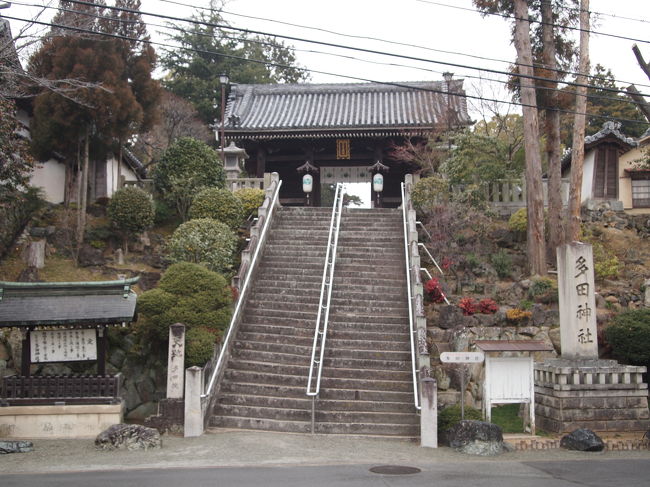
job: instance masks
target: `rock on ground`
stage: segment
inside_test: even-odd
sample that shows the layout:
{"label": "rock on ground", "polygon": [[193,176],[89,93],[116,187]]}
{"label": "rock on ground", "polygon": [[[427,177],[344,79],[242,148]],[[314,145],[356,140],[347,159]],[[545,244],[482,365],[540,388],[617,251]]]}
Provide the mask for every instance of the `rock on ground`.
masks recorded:
{"label": "rock on ground", "polygon": [[0,441],[0,454],[20,453],[29,452],[33,451],[33,443],[28,441]]}
{"label": "rock on ground", "polygon": [[488,456],[497,455],[504,452],[502,431],[497,425],[481,421],[468,420],[464,420],[459,422],[446,431],[446,437],[450,447],[455,449],[460,452],[473,455]]}
{"label": "rock on ground", "polygon": [[563,448],[580,451],[595,452],[602,451],[605,446],[603,441],[598,435],[589,429],[581,428],[570,433],[561,438],[560,445]]}
{"label": "rock on ground", "polygon": [[151,448],[162,448],[162,442],[158,430],[140,425],[132,424],[117,424],[111,426],[97,436],[95,440],[95,444],[98,449],[109,450],[121,449],[134,450],[147,450]]}

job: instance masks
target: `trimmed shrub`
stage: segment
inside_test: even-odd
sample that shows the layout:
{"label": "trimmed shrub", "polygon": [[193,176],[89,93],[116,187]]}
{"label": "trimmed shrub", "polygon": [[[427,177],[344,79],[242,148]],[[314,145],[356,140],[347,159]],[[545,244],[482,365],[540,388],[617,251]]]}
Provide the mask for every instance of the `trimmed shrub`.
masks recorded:
{"label": "trimmed shrub", "polygon": [[173,233],[168,243],[169,258],[173,262],[190,262],[200,264],[211,270],[218,272],[229,272],[233,266],[233,256],[237,246],[237,238],[231,229],[226,224],[210,218],[199,218],[182,224]]}
{"label": "trimmed shrub", "polygon": [[529,291],[530,298],[541,303],[550,303],[558,301],[558,287],[556,281],[548,277],[534,277],[532,281]]}
{"label": "trimmed shrub", "polygon": [[218,153],[203,142],[189,137],[181,137],[168,147],[154,171],[154,181],[157,189],[163,196],[168,203],[175,206],[181,219],[185,222],[193,199],[198,192],[207,187],[225,188],[225,172]]}
{"label": "trimmed shrub", "polygon": [[611,324],[605,331],[605,338],[611,347],[614,357],[626,364],[641,366],[650,366],[650,309],[635,309],[623,312],[617,315],[612,319]]}
{"label": "trimmed shrub", "polygon": [[[456,424],[461,421],[461,409],[460,405],[453,405],[445,408],[438,414],[438,431],[442,433],[449,429]],[[482,420],[482,412],[472,407],[465,406],[465,420]]]}
{"label": "trimmed shrub", "polygon": [[212,188],[206,188],[196,195],[192,203],[189,214],[191,219],[210,218],[226,224],[235,231],[241,225],[244,219],[244,212],[242,203],[233,193],[226,189]]}
{"label": "trimmed shrub", "polygon": [[109,219],[123,237],[125,246],[125,250],[129,238],[152,227],[154,222],[155,210],[153,200],[150,194],[143,190],[135,186],[127,186],[120,189],[114,193],[108,205],[107,211]]}
{"label": "trimmed shrub", "polygon": [[234,194],[240,201],[242,203],[244,216],[245,219],[252,215],[256,217],[258,208],[263,204],[265,198],[265,194],[264,190],[252,188],[243,188],[234,192]]}
{"label": "trimmed shrub", "polygon": [[413,205],[417,212],[421,214],[431,214],[436,205],[442,203],[449,201],[450,196],[449,189],[449,185],[448,181],[439,177],[427,177],[419,180],[414,186],[411,195]]}
{"label": "trimmed shrub", "polygon": [[525,234],[527,231],[527,208],[521,208],[511,215],[508,222],[508,226],[511,232],[521,233]]}
{"label": "trimmed shrub", "polygon": [[491,257],[491,262],[499,278],[505,278],[510,277],[512,266],[512,257],[502,249],[495,253]]}
{"label": "trimmed shrub", "polygon": [[196,366],[203,367],[213,356],[216,338],[215,334],[208,329],[201,327],[189,329],[186,334],[185,367],[189,367]]}
{"label": "trimmed shrub", "polygon": [[230,306],[232,298],[232,293],[224,277],[197,264],[184,262],[171,265],[161,278],[158,288],[143,293],[138,299],[138,313],[141,318],[134,326],[141,339],[160,344],[160,348],[164,350],[168,339],[169,326],[178,322],[185,324],[188,347],[186,351],[186,366],[195,365],[203,365],[212,355],[213,346],[229,323],[231,314]]}

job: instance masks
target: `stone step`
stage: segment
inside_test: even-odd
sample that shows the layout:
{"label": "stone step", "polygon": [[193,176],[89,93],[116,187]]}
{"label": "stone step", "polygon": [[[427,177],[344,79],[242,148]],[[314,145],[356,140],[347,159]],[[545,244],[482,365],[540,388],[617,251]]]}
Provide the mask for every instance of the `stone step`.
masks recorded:
{"label": "stone step", "polygon": [[326,346],[325,355],[326,358],[347,359],[362,359],[381,360],[410,362],[411,358],[411,351],[373,350],[337,349],[336,350]]}
{"label": "stone step", "polygon": [[[386,402],[397,402],[413,404],[414,400],[413,392],[389,391],[380,391],[364,389],[358,389],[354,390],[329,388],[320,390],[319,400],[354,401],[365,401],[381,403]],[[220,393],[240,395],[243,394],[253,394],[264,396],[275,397],[306,398],[306,383],[298,386],[271,384],[255,384],[240,382],[225,381],[221,388]]]}
{"label": "stone step", "polygon": [[[325,411],[316,409],[315,414],[315,422],[320,423],[329,423],[345,425],[353,423],[372,425],[390,424],[409,425],[419,424],[419,417],[413,412],[387,412],[365,411],[360,412],[354,411]],[[214,415],[228,417],[246,417],[253,418],[292,421],[311,421],[312,414],[311,409],[293,409],[281,407],[275,407],[219,403],[215,406]]]}
{"label": "stone step", "polygon": [[385,324],[400,325],[408,327],[408,315],[400,316],[378,315],[374,315],[363,312],[354,313],[342,312],[336,309],[333,309],[329,316],[330,322],[337,323],[355,323],[378,324]]}
{"label": "stone step", "polygon": [[342,280],[353,279],[345,282],[355,283],[372,284],[378,284],[401,288],[405,286],[405,268],[401,268],[398,273],[387,273],[376,266],[369,266],[341,265],[337,263],[335,271],[335,282],[341,282]]}
{"label": "stone step", "polygon": [[287,253],[285,254],[279,254],[269,255],[265,254],[263,257],[262,264],[266,265],[271,263],[276,264],[282,264],[282,267],[288,269],[299,269],[307,267],[312,268],[320,268],[322,271],[324,264],[324,256],[307,256],[297,257],[290,254],[292,253]]}
{"label": "stone step", "polygon": [[309,322],[316,319],[316,312],[314,311],[307,312],[303,311],[295,311],[291,309],[270,309],[266,310],[262,308],[255,308],[247,304],[244,313],[244,320],[253,320],[257,322],[261,319],[263,324],[268,321],[277,322],[280,320],[287,320],[285,321],[295,320]]}
{"label": "stone step", "polygon": [[249,342],[263,342],[269,344],[284,344],[296,346],[312,347],[312,337],[308,336],[293,336],[289,341],[285,335],[266,333],[251,333],[253,332],[240,331],[237,335],[237,340]]}
{"label": "stone step", "polygon": [[[345,400],[330,400],[316,399],[316,410],[325,411],[386,412],[401,413],[413,413],[414,407],[413,402],[401,402]],[[312,402],[312,398],[307,395],[302,398],[282,397],[248,394],[237,394],[227,393],[221,395],[217,401],[221,404],[271,407],[276,408],[305,409],[311,412]]]}
{"label": "stone step", "polygon": [[[262,299],[252,298],[247,301],[247,307],[254,309],[277,310],[289,313],[293,313],[293,309],[288,309],[287,304],[273,299]],[[300,308],[301,311],[307,313],[311,313],[314,317],[318,309],[318,298],[314,301],[310,302],[296,302],[295,306]]]}
{"label": "stone step", "polygon": [[340,305],[344,302],[351,303],[365,303],[380,300],[384,303],[407,303],[408,295],[406,290],[386,288],[382,293],[376,290],[356,291],[352,290],[357,288],[351,284],[345,287],[335,284],[332,291],[332,301]]}
{"label": "stone step", "polygon": [[390,316],[399,317],[406,317],[408,320],[408,304],[401,303],[397,302],[393,303],[371,302],[351,304],[339,304],[335,301],[331,306],[330,316],[334,313],[338,316],[351,314],[360,315],[362,314],[376,316],[380,315],[386,317]]}
{"label": "stone step", "polygon": [[[404,392],[412,392],[412,382],[403,380],[369,380],[363,379],[330,377],[326,376],[324,371],[321,381],[321,390],[333,389],[366,390]],[[235,383],[244,383],[252,386],[256,384],[268,384],[306,388],[307,384],[307,376],[297,375],[277,374],[261,371],[239,370],[227,368],[224,376],[225,380]]]}
{"label": "stone step", "polygon": [[[324,368],[323,375],[333,379],[355,379],[376,380],[407,381],[411,380],[411,372],[402,370],[394,370],[372,369],[368,368],[358,369],[338,368],[329,367]],[[259,371],[276,374],[308,377],[309,373],[309,365],[303,365],[280,364],[267,362],[251,361],[247,361],[236,359],[227,363],[230,370],[258,372]]]}
{"label": "stone step", "polygon": [[311,351],[307,354],[296,354],[275,352],[261,351],[246,349],[237,349],[232,351],[232,358],[239,360],[246,360],[266,362],[281,364],[309,366],[311,355]]}
{"label": "stone step", "polygon": [[289,303],[301,306],[304,304],[318,304],[320,296],[320,288],[304,289],[298,294],[296,289],[275,288],[271,289],[262,288],[258,290],[259,286],[255,286],[251,293],[250,297],[251,301],[273,301],[285,303]]}
{"label": "stone step", "polygon": [[310,257],[320,258],[324,260],[326,255],[326,248],[306,248],[302,246],[294,248],[288,248],[284,245],[280,244],[270,244],[265,247],[264,257],[277,256],[285,256],[292,255],[297,258]]}
{"label": "stone step", "polygon": [[297,345],[290,343],[256,342],[258,341],[245,341],[237,339],[234,344],[235,347],[240,350],[252,350],[262,352],[267,352],[288,354],[311,357],[312,345],[306,346]]}
{"label": "stone step", "polygon": [[326,344],[326,350],[330,349],[330,350],[351,349],[357,351],[410,351],[410,343],[405,340],[397,341],[371,340],[361,338],[357,339],[341,339],[333,337],[328,337]]}
{"label": "stone step", "polygon": [[408,310],[408,304],[407,297],[402,295],[386,296],[384,295],[374,296],[370,293],[359,293],[355,296],[350,296],[345,293],[333,293],[330,306],[332,310],[340,310],[345,312],[349,311],[372,310],[379,309]]}
{"label": "stone step", "polygon": [[[278,324],[252,324],[248,322],[242,323],[239,328],[239,332],[275,335],[290,340],[294,338],[308,338],[313,339],[315,331],[315,319],[313,323],[303,323],[302,326],[286,326],[282,321]],[[328,325],[327,339],[352,340],[362,340],[400,342],[405,342],[409,341],[409,335],[408,330],[404,330],[397,333],[388,333],[381,331],[340,329],[336,329]]]}
{"label": "stone step", "polygon": [[262,261],[258,273],[256,280],[286,280],[291,281],[296,280],[306,282],[310,282],[316,279],[320,281],[322,277],[323,270],[322,266],[314,266],[311,268],[302,267],[293,269],[288,273],[286,267],[281,265],[274,265],[270,263]]}
{"label": "stone step", "polygon": [[[389,436],[404,439],[411,439],[419,437],[419,425],[403,425],[349,424],[324,423],[315,423],[315,432],[323,434],[358,435],[379,436]],[[236,428],[269,431],[279,431],[301,433],[311,433],[311,422],[278,420],[262,418],[230,417],[223,417],[213,416],[210,423],[210,427]]]}
{"label": "stone step", "polygon": [[[400,324],[365,323],[353,322],[335,322],[330,320],[329,328],[328,332],[335,332],[352,333],[363,332],[375,334],[386,334],[399,336],[403,336],[405,340],[408,340],[408,320]],[[313,334],[316,321],[315,315],[313,319],[307,320],[303,319],[285,318],[277,318],[273,319],[266,317],[251,318],[243,321],[240,330],[244,330],[248,325],[260,330],[266,327],[272,328],[277,327],[299,328],[296,334],[302,335],[304,330],[308,330]]]}

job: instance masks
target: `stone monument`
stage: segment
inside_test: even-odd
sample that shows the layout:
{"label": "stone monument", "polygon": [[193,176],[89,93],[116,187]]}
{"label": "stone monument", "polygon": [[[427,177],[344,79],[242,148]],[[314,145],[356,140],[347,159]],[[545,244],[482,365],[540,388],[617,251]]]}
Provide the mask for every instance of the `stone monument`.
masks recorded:
{"label": "stone monument", "polygon": [[578,428],[585,428],[597,431],[646,431],[650,425],[648,406],[648,391],[642,377],[647,368],[619,364],[614,360],[599,360],[598,355],[598,344],[592,246],[579,242],[573,242],[557,248],[560,320],[561,358],[534,364],[536,405],[535,410],[539,427],[547,431],[561,433],[570,432]]}

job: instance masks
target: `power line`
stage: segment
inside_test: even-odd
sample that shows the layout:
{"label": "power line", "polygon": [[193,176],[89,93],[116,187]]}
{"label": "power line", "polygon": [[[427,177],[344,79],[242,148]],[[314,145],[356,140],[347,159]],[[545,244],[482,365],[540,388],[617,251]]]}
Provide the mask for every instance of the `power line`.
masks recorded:
{"label": "power line", "polygon": [[[263,31],[233,27],[227,24],[200,21],[195,19],[184,19],[177,17],[161,14],[154,14],[138,10],[102,5],[102,8],[132,13],[145,15],[211,27],[232,30],[241,32],[304,42],[349,50],[353,50],[366,53],[412,60],[416,61],[443,65],[458,68],[475,70],[510,76],[537,81],[549,82],[553,83],[555,81],[544,77],[533,75],[527,75],[486,68],[481,68],[474,66],[457,63],[447,62],[375,50],[316,40],[279,34],[275,34]],[[71,3],[95,7],[98,6],[96,4],[80,0],[67,0]],[[564,81],[563,84],[579,87],[591,87],[588,85],[571,81]],[[605,91],[625,94],[625,91],[617,88],[600,88]],[[650,96],[650,95],[641,92],[641,96]]]}
{"label": "power line", "polygon": [[[481,60],[497,62],[511,65],[531,67],[535,68],[539,65],[527,65],[522,63],[461,52],[444,50],[408,43],[368,36],[364,36],[340,32],[322,28],[261,17],[250,15],[237,13],[221,9],[217,12],[240,17],[268,22],[326,33],[348,38],[369,40],[394,45],[419,49],[446,54],[457,55]],[[162,2],[206,11],[214,10],[209,7],[193,6],[193,5],[173,0],[158,0]],[[574,71],[565,70],[557,68],[545,68],[545,70],[558,73],[558,74],[576,76],[581,74]],[[634,83],[628,81],[615,79],[616,82],[629,85]],[[596,79],[599,77],[589,74],[587,74],[588,79]],[[636,83],[636,86],[650,87],[650,85]]]}
{"label": "power line", "polygon": [[[423,71],[430,73],[443,74],[439,71],[417,66],[369,60],[357,57],[334,53],[312,50],[293,48],[295,51],[312,53],[348,59],[371,64],[405,68]],[[150,22],[145,25],[156,27],[163,29],[174,30],[181,33],[197,35],[203,37],[213,37],[208,34],[201,32],[190,32],[176,25],[169,24],[167,25],[155,24]],[[104,19],[107,17],[88,11],[82,11],[60,7],[54,7],[48,6],[43,8],[45,8],[78,14],[88,17],[99,19]],[[636,103],[628,97],[611,97],[593,94],[588,96],[592,100],[596,99],[628,103],[636,106]],[[462,74],[463,78],[476,79],[482,81],[489,81],[507,85],[510,81],[491,78]],[[247,42],[265,46],[276,47],[281,47],[281,45],[256,39],[246,39]],[[541,86],[535,89],[549,92],[554,91],[562,93],[575,94],[575,91],[564,91],[558,88],[554,88]],[[140,21],[133,19],[121,19],[120,22],[133,24]],[[232,36],[222,33],[222,36],[227,39],[240,41],[240,38]],[[12,2],[21,5],[34,6],[34,4],[27,4],[19,2]],[[600,87],[593,86],[594,89],[599,89]],[[599,77],[593,76],[594,80]],[[178,2],[171,2],[184,5]]]}
{"label": "power line", "polygon": [[[609,17],[624,20],[637,22],[644,23],[650,23],[649,20],[635,18],[623,16],[615,14],[590,10],[586,10],[587,14],[598,16]],[[579,13],[585,11],[584,9],[560,5],[556,7],[565,10],[573,11]],[[541,0],[543,3],[551,0]]]}
{"label": "power line", "polygon": [[549,23],[533,19],[527,18],[520,19],[513,15],[496,13],[497,12],[483,12],[466,7],[446,4],[430,0],[415,0],[421,3],[430,4],[459,10],[468,11],[484,15],[490,15],[500,17],[507,19],[522,20],[543,25],[550,25],[556,27],[560,27],[564,29],[593,34],[638,42],[650,44],[650,40],[640,39],[614,34],[601,32],[588,29],[583,29],[579,27],[559,25],[553,23]]}
{"label": "power line", "polygon": [[[139,39],[122,35],[95,31],[78,27],[26,19],[10,16],[3,16],[8,19],[25,22],[29,22],[40,25],[89,34],[97,36],[138,42],[205,54],[215,55],[227,58],[233,59],[286,69],[296,69],[293,66],[261,60],[245,58],[240,56],[193,48],[181,47],[145,39]],[[455,93],[433,88],[418,87],[398,82],[386,82],[360,77],[305,68],[304,70],[309,72],[359,81],[386,85],[420,91],[442,94],[464,98],[510,105],[534,107],[520,102],[508,101],[473,95]],[[617,120],[626,122],[648,124],[648,122],[587,113],[580,113],[570,110],[550,108],[561,113],[585,115],[590,118],[598,118],[608,120]],[[536,107],[544,109],[549,107]]]}

